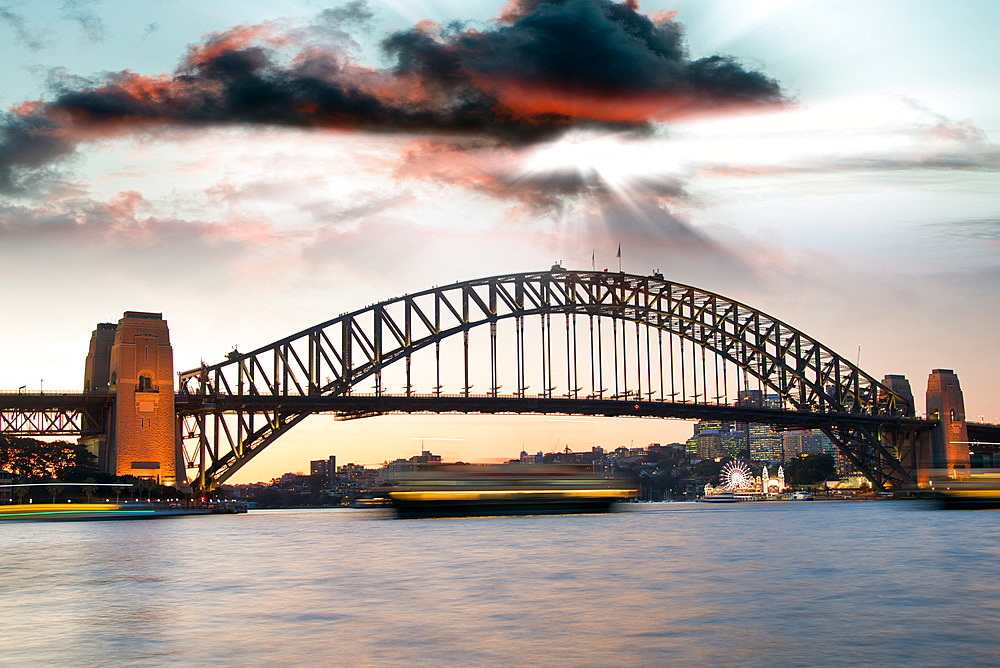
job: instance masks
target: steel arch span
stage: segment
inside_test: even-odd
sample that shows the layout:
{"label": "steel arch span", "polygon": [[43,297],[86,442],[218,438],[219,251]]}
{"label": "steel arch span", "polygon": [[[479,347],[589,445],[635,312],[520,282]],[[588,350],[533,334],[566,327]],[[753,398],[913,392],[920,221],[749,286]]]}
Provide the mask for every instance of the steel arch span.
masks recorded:
{"label": "steel arch span", "polygon": [[[653,276],[566,270],[556,264],[550,271],[509,274],[460,282],[394,298],[347,313],[247,353],[231,352],[225,361],[181,373],[177,409],[183,452],[194,490],[212,489],[310,414],[328,411],[343,419],[398,412],[553,413],[658,417],[709,417],[824,430],[848,458],[876,483],[909,484],[902,443],[927,424],[913,418],[913,405],[854,364],[796,328],[747,305],[715,293]],[[759,399],[765,395],[777,396],[765,407]]]}

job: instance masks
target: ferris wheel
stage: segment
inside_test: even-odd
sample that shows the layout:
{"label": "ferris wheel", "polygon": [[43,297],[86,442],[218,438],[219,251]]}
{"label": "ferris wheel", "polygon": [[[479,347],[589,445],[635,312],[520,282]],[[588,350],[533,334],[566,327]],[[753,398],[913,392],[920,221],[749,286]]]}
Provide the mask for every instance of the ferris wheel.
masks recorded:
{"label": "ferris wheel", "polygon": [[720,481],[724,489],[733,491],[750,488],[753,484],[753,476],[749,467],[744,462],[730,461],[722,470],[720,474]]}

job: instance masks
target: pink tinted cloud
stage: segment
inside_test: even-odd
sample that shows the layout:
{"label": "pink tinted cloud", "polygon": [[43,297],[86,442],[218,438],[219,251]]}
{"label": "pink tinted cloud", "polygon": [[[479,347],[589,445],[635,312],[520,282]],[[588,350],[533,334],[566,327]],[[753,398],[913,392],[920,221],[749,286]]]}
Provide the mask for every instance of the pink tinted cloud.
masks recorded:
{"label": "pink tinted cloud", "polygon": [[162,245],[191,245],[232,243],[250,246],[265,246],[282,242],[281,237],[268,222],[243,219],[218,222],[191,220],[142,214],[151,207],[138,191],[129,190],[120,192],[103,201],[77,196],[54,199],[34,206],[3,205],[0,209],[0,238],[12,245],[44,243],[127,248],[140,248]]}
{"label": "pink tinted cloud", "polygon": [[[428,21],[390,35],[381,43],[396,65],[383,71],[361,66],[350,58],[344,34],[328,23],[305,30],[276,22],[217,31],[189,49],[175,73],[145,76],[126,69],[86,84],[67,79],[52,100],[22,104],[0,118],[0,189],[24,193],[38,170],[72,153],[79,143],[139,130],[154,131],[165,126],[250,125],[309,127],[371,132],[454,134],[516,142],[537,141],[576,124],[642,128],[652,121],[726,110],[737,113],[748,107],[784,103],[778,83],[722,55],[690,61],[684,48],[679,25],[641,15],[635,3],[617,4],[604,0],[540,3],[525,1],[507,7],[503,20],[483,31],[444,29]],[[354,15],[339,21],[362,19],[364,12],[355,7]]]}

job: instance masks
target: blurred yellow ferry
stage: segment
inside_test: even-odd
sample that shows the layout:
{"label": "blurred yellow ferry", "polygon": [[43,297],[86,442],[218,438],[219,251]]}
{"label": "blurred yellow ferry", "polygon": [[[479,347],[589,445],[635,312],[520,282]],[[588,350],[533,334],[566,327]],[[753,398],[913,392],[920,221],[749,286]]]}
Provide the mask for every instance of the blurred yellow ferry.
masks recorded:
{"label": "blurred yellow ferry", "polygon": [[598,477],[585,465],[527,465],[519,464],[495,465],[441,464],[420,465],[416,470],[402,474],[398,485],[383,490],[400,517],[509,515],[516,514],[589,513],[610,511],[614,503],[636,497],[638,491],[623,481]]}
{"label": "blurred yellow ferry", "polygon": [[946,471],[933,471],[929,478],[929,487],[944,508],[953,509],[993,509],[1000,508],[1000,470],[980,469],[972,469],[957,474]]}

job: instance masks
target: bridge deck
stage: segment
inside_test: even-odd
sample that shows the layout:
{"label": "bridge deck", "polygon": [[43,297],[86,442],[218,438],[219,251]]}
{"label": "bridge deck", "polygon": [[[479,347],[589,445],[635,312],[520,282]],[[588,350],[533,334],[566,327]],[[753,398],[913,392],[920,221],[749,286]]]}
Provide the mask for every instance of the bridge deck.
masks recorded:
{"label": "bridge deck", "polygon": [[527,396],[457,395],[393,395],[355,394],[346,396],[286,397],[228,395],[217,398],[190,396],[177,405],[177,413],[185,415],[243,410],[288,413],[331,413],[345,419],[395,413],[562,414],[597,416],[723,420],[767,424],[787,428],[810,429],[832,424],[883,425],[913,429],[919,431],[935,427],[938,421],[915,418],[876,416],[846,413],[823,413],[723,404],[701,404],[690,402],[680,402]]}

